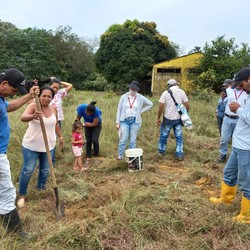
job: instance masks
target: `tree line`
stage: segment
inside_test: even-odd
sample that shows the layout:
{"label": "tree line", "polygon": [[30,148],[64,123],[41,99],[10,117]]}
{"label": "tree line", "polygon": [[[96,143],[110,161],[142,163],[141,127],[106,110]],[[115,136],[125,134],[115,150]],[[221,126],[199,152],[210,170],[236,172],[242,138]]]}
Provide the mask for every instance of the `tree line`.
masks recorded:
{"label": "tree line", "polygon": [[[97,39],[87,40],[73,33],[71,27],[66,27],[60,26],[55,31],[35,28],[18,29],[15,25],[0,20],[0,68],[1,70],[11,67],[16,67],[25,73],[28,79],[46,79],[51,76],[55,76],[65,81],[73,83],[75,89],[100,91],[111,90],[125,90],[128,83],[134,79],[141,81],[146,78],[150,79],[153,65],[157,63],[172,59],[178,57],[180,53],[179,45],[170,41],[167,36],[160,34],[157,29],[157,25],[153,22],[140,22],[136,20],[127,20],[122,24],[113,24],[102,34],[99,42]],[[189,75],[195,88],[208,89],[219,91],[222,82],[227,78],[233,78],[234,74],[243,66],[249,66],[250,62],[250,49],[248,44],[244,43],[238,46],[233,38],[226,40],[224,36],[219,36],[209,44],[207,42],[203,48],[195,46],[190,53],[197,52],[202,52],[203,56],[197,66]]]}

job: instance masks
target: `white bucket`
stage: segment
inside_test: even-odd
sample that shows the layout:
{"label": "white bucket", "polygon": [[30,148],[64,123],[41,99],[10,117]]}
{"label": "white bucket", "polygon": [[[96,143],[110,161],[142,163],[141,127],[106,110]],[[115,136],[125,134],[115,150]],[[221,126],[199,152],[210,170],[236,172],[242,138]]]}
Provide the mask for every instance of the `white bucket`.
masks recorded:
{"label": "white bucket", "polygon": [[143,169],[143,150],[140,148],[132,148],[134,149],[129,149],[125,150],[125,159],[128,163],[128,168],[129,172],[131,172],[138,171]]}

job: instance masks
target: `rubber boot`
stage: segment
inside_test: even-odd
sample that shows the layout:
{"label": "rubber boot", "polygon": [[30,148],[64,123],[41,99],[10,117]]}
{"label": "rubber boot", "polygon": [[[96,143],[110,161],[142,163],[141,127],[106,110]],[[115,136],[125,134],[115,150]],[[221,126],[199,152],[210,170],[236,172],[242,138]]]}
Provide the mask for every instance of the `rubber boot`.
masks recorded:
{"label": "rubber boot", "polygon": [[228,186],[223,180],[221,183],[221,194],[220,198],[212,197],[209,199],[212,203],[217,204],[225,203],[226,204],[231,204],[236,194],[236,186]]}
{"label": "rubber boot", "polygon": [[21,223],[19,215],[16,209],[13,210],[7,214],[3,215],[1,215],[2,221],[3,226],[6,228],[7,232],[8,233],[13,232],[18,234],[20,238],[26,238],[28,237],[27,233],[23,230],[22,223]]}
{"label": "rubber boot", "polygon": [[233,218],[234,221],[240,223],[249,224],[250,222],[250,200],[249,200],[243,196],[242,195],[241,208],[240,214],[234,217]]}

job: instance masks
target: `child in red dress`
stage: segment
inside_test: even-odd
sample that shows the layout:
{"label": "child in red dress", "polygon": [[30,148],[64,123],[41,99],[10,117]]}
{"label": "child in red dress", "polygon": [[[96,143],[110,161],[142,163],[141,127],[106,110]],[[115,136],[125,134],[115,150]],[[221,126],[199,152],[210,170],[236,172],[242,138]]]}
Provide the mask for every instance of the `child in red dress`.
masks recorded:
{"label": "child in red dress", "polygon": [[81,122],[77,121],[75,121],[73,125],[71,142],[72,144],[72,149],[75,156],[74,166],[73,168],[75,171],[79,171],[83,170],[82,155],[83,150],[82,150],[84,143],[85,145],[82,133],[83,129],[83,125]]}

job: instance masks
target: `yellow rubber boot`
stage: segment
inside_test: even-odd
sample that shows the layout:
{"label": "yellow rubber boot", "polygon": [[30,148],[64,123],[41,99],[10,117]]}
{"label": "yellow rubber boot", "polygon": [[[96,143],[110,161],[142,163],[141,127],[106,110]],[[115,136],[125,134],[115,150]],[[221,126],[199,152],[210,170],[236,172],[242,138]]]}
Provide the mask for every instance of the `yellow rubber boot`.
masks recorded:
{"label": "yellow rubber boot", "polygon": [[222,181],[221,184],[221,194],[220,198],[212,197],[209,200],[213,203],[217,205],[218,204],[224,203],[227,204],[231,204],[236,194],[236,186],[229,186]]}
{"label": "yellow rubber boot", "polygon": [[240,223],[249,224],[250,222],[250,200],[249,200],[243,196],[242,195],[241,208],[240,214],[234,217],[233,218],[234,221]]}

